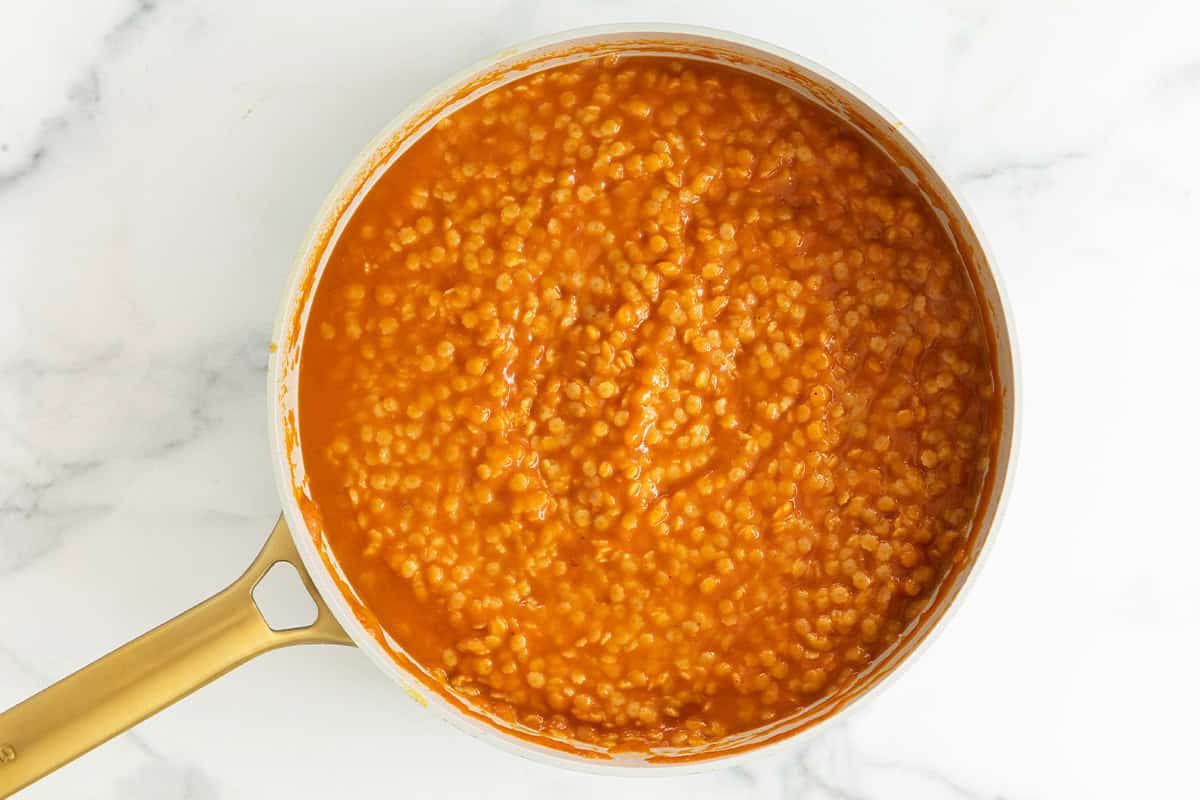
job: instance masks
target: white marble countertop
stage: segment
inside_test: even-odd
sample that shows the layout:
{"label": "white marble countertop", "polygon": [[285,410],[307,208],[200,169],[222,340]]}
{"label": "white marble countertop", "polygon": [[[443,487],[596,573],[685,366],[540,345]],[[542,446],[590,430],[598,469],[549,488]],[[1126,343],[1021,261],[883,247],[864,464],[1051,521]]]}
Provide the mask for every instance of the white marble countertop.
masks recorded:
{"label": "white marble countertop", "polygon": [[278,512],[267,452],[264,373],[270,325],[292,256],[327,188],[362,145],[409,99],[478,58],[534,35],[597,22],[668,20],[726,28],[772,41],[820,61],[866,89],[916,131],[977,212],[1011,294],[1022,345],[1026,391],[1021,465],[1008,514],[977,586],[933,647],[883,696],[802,748],[734,770],[684,778],[618,779],[579,775],[527,763],[463,736],[422,710],[352,648],[307,647],[269,653],[27,790],[28,798],[213,799],[353,797],[931,799],[1197,796],[1192,761],[1200,703],[1200,524],[1194,501],[1200,475],[1196,320],[1200,297],[1200,16],[1194,3],[1024,2],[572,2],[442,0],[422,10],[394,0],[355,4],[48,0],[0,5],[0,708],[8,706],[212,593],[248,564]]}

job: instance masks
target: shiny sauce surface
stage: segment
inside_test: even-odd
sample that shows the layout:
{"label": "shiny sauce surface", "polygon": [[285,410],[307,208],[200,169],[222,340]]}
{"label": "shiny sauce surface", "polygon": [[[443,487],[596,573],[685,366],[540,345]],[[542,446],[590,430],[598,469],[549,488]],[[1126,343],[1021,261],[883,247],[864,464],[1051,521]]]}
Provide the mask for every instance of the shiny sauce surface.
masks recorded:
{"label": "shiny sauce surface", "polygon": [[725,67],[678,58],[592,59],[521,78],[456,111],[408,149],[373,187],[335,246],[313,302],[300,365],[300,434],[311,490],[332,549],[353,587],[406,652],[463,702],[545,735],[615,750],[701,745],[793,715],[847,685],[902,635],[966,547],[999,425],[990,340],[969,274],[927,206],[890,160],[834,116],[774,83]]}

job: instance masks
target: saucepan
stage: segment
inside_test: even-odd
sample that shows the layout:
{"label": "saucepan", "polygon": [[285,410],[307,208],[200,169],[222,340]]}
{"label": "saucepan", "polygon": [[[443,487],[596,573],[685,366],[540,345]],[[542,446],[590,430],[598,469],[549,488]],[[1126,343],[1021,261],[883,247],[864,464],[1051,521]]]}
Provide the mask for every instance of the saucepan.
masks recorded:
{"label": "saucepan", "polygon": [[[547,763],[594,772],[642,774],[710,769],[797,742],[833,717],[882,689],[930,638],[962,596],[990,544],[1013,468],[1018,404],[1017,372],[1012,329],[991,259],[970,215],[901,123],[855,87],[817,64],[768,44],[729,33],[697,28],[628,25],[582,29],[539,39],[508,50],[455,77],[415,102],[370,142],[329,193],[294,264],[278,313],[270,356],[268,389],[272,456],[282,513],[259,555],[241,577],[209,599],[0,715],[0,796],[7,796],[257,655],[279,647],[314,643],[355,645],[418,702],[460,728],[515,753]],[[530,73],[585,58],[617,53],[673,56],[721,63],[766,77],[792,89],[842,118],[887,152],[925,196],[968,267],[992,338],[1002,417],[991,469],[964,558],[952,567],[938,591],[902,638],[851,684],[797,715],[698,749],[646,754],[611,754],[541,737],[489,715],[446,691],[385,634],[369,608],[357,598],[329,547],[309,493],[297,425],[298,374],[309,307],[333,246],[366,192],[401,153],[443,117],[492,89]],[[270,628],[251,595],[262,576],[280,561],[293,564],[319,610],[312,625],[282,630]]]}

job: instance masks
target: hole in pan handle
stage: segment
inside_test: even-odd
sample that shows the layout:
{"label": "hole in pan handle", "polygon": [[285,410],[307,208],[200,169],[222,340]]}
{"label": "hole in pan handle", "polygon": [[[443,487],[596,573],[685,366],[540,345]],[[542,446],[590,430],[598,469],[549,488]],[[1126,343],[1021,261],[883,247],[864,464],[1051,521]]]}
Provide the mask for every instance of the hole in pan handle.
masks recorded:
{"label": "hole in pan handle", "polygon": [[[210,598],[0,714],[0,799],[8,796],[256,656],[280,647],[310,643],[353,644],[322,600],[303,565],[282,515],[256,558],[242,576]],[[252,592],[263,576],[282,561],[293,566],[318,609],[316,619],[308,626],[272,630],[256,605]]]}

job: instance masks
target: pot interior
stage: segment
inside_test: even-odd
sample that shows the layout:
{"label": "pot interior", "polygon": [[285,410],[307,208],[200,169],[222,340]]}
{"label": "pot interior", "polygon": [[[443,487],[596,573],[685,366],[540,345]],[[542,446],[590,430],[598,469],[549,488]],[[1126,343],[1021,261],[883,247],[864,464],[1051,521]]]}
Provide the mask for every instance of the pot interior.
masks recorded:
{"label": "pot interior", "polygon": [[[926,640],[964,587],[988,541],[1009,470],[1015,407],[1015,379],[1011,340],[1002,299],[984,247],[964,210],[900,124],[856,89],[816,65],[763,44],[709,30],[664,31],[624,27],[569,33],[515,48],[454,79],[416,102],[371,142],[330,193],[295,264],[277,323],[271,362],[271,411],[275,469],[285,513],[301,554],[320,591],[346,630],[379,667],[398,681],[413,698],[461,728],[517,752],[575,768],[596,771],[705,768],[790,739],[817,726],[878,687]],[[493,89],[531,73],[575,61],[616,53],[627,55],[665,55],[720,63],[772,79],[841,118],[886,152],[920,191],[937,216],[970,272],[991,335],[1001,395],[1000,436],[964,560],[952,566],[925,612],[915,619],[908,632],[853,683],[798,714],[700,748],[665,748],[650,754],[604,754],[579,743],[557,741],[490,716],[449,695],[383,631],[369,608],[360,601],[329,548],[319,513],[309,492],[299,437],[297,405],[300,356],[311,302],[336,241],[371,187],[406,149],[442,118]]]}

